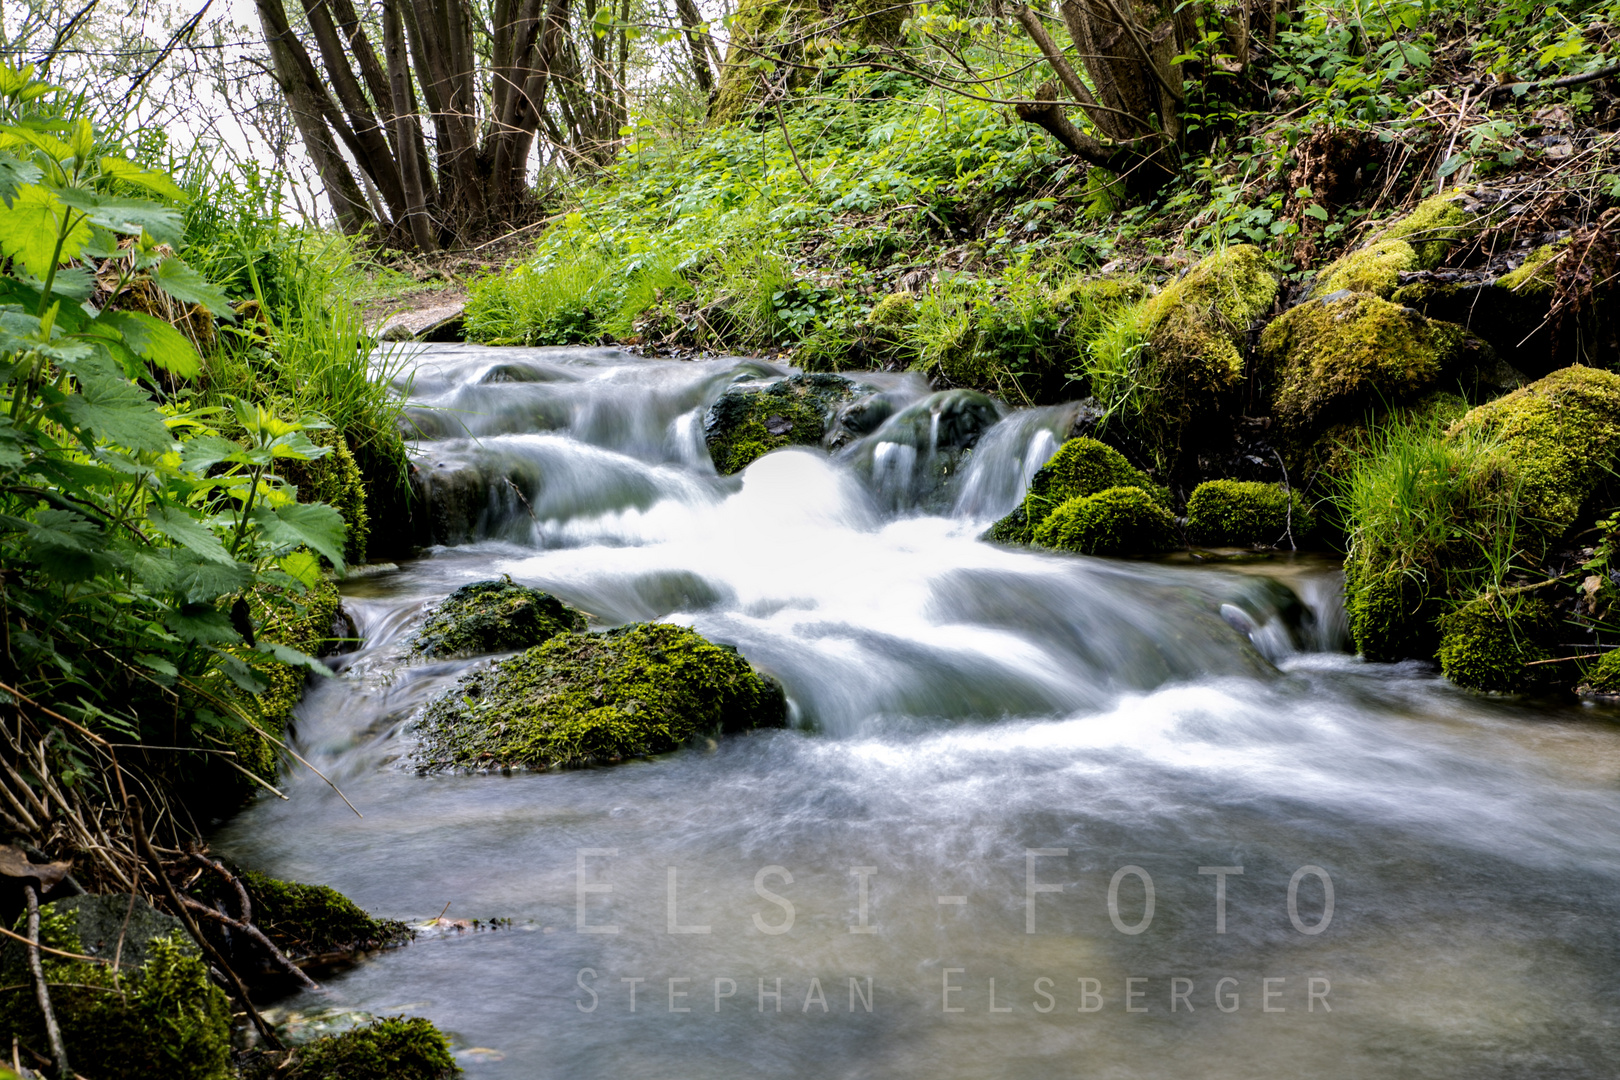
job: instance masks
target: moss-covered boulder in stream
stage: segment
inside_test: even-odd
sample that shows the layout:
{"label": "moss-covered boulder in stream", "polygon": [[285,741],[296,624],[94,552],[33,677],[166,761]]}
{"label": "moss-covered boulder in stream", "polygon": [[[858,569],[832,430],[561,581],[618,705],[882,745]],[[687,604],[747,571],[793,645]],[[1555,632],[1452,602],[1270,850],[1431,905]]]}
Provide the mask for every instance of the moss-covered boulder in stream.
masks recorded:
{"label": "moss-covered boulder in stream", "polygon": [[443,1034],[426,1018],[382,1017],[369,1024],[316,1040],[295,1050],[288,1070],[277,1075],[288,1080],[447,1080],[462,1073]]}
{"label": "moss-covered boulder in stream", "polygon": [[985,534],[984,539],[1002,543],[1026,544],[1032,542],[1035,532],[1051,513],[1064,503],[1115,487],[1134,487],[1149,493],[1155,502],[1166,509],[1170,506],[1169,492],[1154,483],[1114,448],[1088,436],[1076,436],[1065,441],[1054,456],[1032,476],[1025,498],[1019,507],[996,524]]}
{"label": "moss-covered boulder in stream", "polygon": [[1180,546],[1174,517],[1154,500],[1148,492],[1138,486],[1111,487],[1096,494],[1069,499],[1053,510],[1034,531],[1033,542],[1040,546],[1092,555],[1146,554]]}
{"label": "moss-covered boulder in stream", "polygon": [[469,674],[426,708],[417,731],[420,741],[415,757],[420,770],[511,768],[539,769],[613,762],[669,751],[704,731],[732,733],[785,723],[786,702],[780,685],[755,671],[735,650],[711,643],[689,628],[643,622],[599,634],[570,633]]}
{"label": "moss-covered boulder in stream", "polygon": [[1315,519],[1309,506],[1297,491],[1286,492],[1277,484],[1231,480],[1213,480],[1199,485],[1188,499],[1186,510],[1187,533],[1196,544],[1218,545],[1276,546],[1291,534],[1296,543],[1314,531]]}
{"label": "moss-covered boulder in stream", "polygon": [[850,380],[831,373],[798,374],[762,385],[746,384],[730,386],[708,410],[705,420],[705,441],[716,470],[723,476],[738,472],[766,453],[788,445],[820,445],[840,407],[853,401],[862,388]]}
{"label": "moss-covered boulder in stream", "polygon": [[515,583],[508,575],[502,579],[477,582],[460,587],[436,607],[415,635],[410,649],[415,656],[438,657],[503,652],[534,647],[561,633],[584,631],[586,616],[547,593]]}
{"label": "moss-covered boulder in stream", "polygon": [[1093,386],[1100,396],[1128,395],[1138,435],[1157,456],[1157,467],[1168,473],[1176,472],[1186,454],[1209,441],[1229,440],[1229,425],[1223,420],[1244,377],[1244,351],[1251,326],[1269,312],[1279,287],[1260,248],[1238,244],[1206,257],[1154,296],[1120,314],[1090,347],[1099,368],[1114,371],[1113,386]]}
{"label": "moss-covered boulder in stream", "polygon": [[412,939],[412,932],[402,921],[374,918],[341,893],[329,887],[279,880],[252,870],[239,875],[253,904],[254,921],[283,952],[295,958],[350,954],[405,944]]}
{"label": "moss-covered boulder in stream", "polygon": [[[230,1010],[226,996],[211,982],[207,965],[176,922],[136,901],[140,917],[131,919],[139,945],[126,944],[117,974],[108,966],[43,954],[42,965],[69,1061],[96,1080],[227,1080],[231,1077]],[[116,949],[118,927],[130,909],[128,895],[113,897],[75,897],[41,907],[41,943],[62,952],[111,958]],[[39,1006],[19,948],[6,947],[5,984],[0,990],[0,1030],[15,1036],[21,1045],[42,1056],[50,1052]],[[148,923],[167,922],[164,932],[147,935]]]}

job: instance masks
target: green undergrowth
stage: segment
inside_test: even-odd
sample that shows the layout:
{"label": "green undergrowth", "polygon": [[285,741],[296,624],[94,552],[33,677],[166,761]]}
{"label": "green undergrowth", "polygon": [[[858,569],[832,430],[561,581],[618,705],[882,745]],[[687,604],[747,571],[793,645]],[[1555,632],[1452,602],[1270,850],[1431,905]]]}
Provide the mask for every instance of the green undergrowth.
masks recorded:
{"label": "green undergrowth", "polygon": [[602,634],[568,633],[466,676],[427,707],[419,727],[418,767],[424,771],[458,768],[543,768],[613,762],[672,750],[702,732],[734,733],[785,722],[785,701],[780,685],[754,671],[735,650],[712,644],[690,629],[664,624],[633,624]]}

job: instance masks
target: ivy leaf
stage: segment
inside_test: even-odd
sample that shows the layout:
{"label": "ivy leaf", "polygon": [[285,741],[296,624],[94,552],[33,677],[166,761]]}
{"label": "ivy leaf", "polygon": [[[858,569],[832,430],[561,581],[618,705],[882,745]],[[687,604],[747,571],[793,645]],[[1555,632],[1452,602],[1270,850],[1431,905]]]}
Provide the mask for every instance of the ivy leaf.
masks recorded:
{"label": "ivy leaf", "polygon": [[135,163],[122,158],[102,157],[99,162],[102,175],[144,188],[164,197],[180,201],[186,197],[183,191],[165,174],[145,170]]}
{"label": "ivy leaf", "polygon": [[295,503],[272,508],[260,505],[253,510],[252,519],[267,539],[274,543],[289,547],[306,546],[323,556],[342,574],[345,567],[343,552],[346,527],[340,514],[332,507],[323,503],[305,504]]}
{"label": "ivy leaf", "polygon": [[84,214],[90,223],[117,233],[139,236],[143,230],[160,243],[178,246],[183,242],[183,230],[179,212],[147,200],[121,198],[78,188],[65,188],[57,193],[63,202]]}
{"label": "ivy leaf", "polygon": [[0,252],[20,263],[31,274],[42,279],[62,260],[74,259],[91,236],[90,228],[81,220],[74,224],[63,239],[58,259],[57,245],[65,215],[70,212],[55,193],[39,186],[30,184],[18,187],[10,205],[0,210]]}
{"label": "ivy leaf", "polygon": [[206,559],[230,566],[236,566],[236,560],[227,552],[222,543],[210,528],[191,514],[180,508],[159,503],[149,509],[148,518],[161,533],[185,548]]}
{"label": "ivy leaf", "polygon": [[103,312],[97,321],[108,325],[120,332],[131,349],[149,362],[182,378],[196,378],[201,372],[201,359],[191,341],[166,321],[138,312]]}
{"label": "ivy leaf", "polygon": [[68,397],[64,406],[67,415],[88,446],[98,439],[136,451],[167,452],[173,448],[174,440],[148,395],[127,378],[108,361],[97,356],[74,361],[69,367],[79,384],[79,392]]}
{"label": "ivy leaf", "polygon": [[200,305],[216,316],[234,322],[235,316],[223,292],[203,279],[201,275],[175,256],[169,256],[156,266],[152,273],[152,280],[169,295],[182,302]]}

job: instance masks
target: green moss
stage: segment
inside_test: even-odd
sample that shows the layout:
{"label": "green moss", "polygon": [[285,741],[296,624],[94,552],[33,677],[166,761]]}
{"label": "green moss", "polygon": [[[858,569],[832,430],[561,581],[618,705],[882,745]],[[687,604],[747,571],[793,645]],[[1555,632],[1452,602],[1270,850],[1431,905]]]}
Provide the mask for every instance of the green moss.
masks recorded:
{"label": "green moss", "polygon": [[1178,546],[1175,519],[1145,491],[1138,487],[1112,487],[1094,495],[1072,498],[1055,508],[1034,531],[1033,540],[1037,545],[1093,555],[1137,554],[1159,551]]}
{"label": "green moss", "polygon": [[1520,598],[1510,600],[1497,596],[1483,596],[1458,607],[1440,620],[1441,639],[1437,650],[1444,674],[1460,687],[1492,691],[1527,691],[1543,686],[1547,680],[1546,668],[1525,665],[1550,658],[1545,644],[1552,640],[1557,624],[1551,609],[1540,600]]}
{"label": "green moss", "polygon": [[892,293],[884,296],[873,306],[866,320],[871,326],[889,329],[898,329],[912,325],[916,320],[916,299],[911,293]]}
{"label": "green moss", "polygon": [[1025,506],[1021,503],[1012,512],[995,522],[979,539],[986,541],[1011,545],[1028,544],[1031,539],[1031,531]]}
{"label": "green moss", "polygon": [[1555,244],[1544,245],[1535,249],[1519,267],[1498,279],[1496,285],[1523,296],[1538,298],[1550,298],[1556,285],[1559,256],[1567,249],[1569,241],[1565,240]]}
{"label": "green moss", "polygon": [[1002,543],[1023,544],[1031,541],[1035,529],[1060,505],[1072,499],[1090,495],[1115,487],[1134,487],[1148,492],[1163,507],[1171,505],[1168,491],[1152,482],[1146,474],[1136,468],[1116,449],[1090,437],[1078,436],[1065,441],[1055,455],[1032,476],[1023,504],[985,533],[984,539]]}
{"label": "green moss", "polygon": [[725,391],[705,415],[705,441],[716,470],[723,476],[738,472],[766,453],[787,445],[818,445],[823,438],[831,409],[854,396],[854,383],[832,374],[800,374],[763,386],[735,386]]}
{"label": "green moss", "polygon": [[785,700],[777,683],[756,673],[735,650],[712,644],[690,629],[664,624],[633,624],[602,634],[564,634],[526,652],[465,676],[453,689],[430,704],[423,715],[417,759],[420,769],[572,766],[615,761],[669,751],[702,731],[736,732],[785,722]]}
{"label": "green moss", "polygon": [[366,486],[356,460],[343,436],[333,428],[307,431],[312,442],[329,450],[326,455],[311,461],[283,459],[278,463],[278,473],[296,488],[299,502],[324,502],[338,510],[347,525],[344,558],[352,565],[366,562],[370,531]]}
{"label": "green moss", "polygon": [[434,657],[513,651],[538,645],[560,633],[584,631],[586,617],[547,593],[514,583],[508,576],[501,580],[482,581],[462,586],[441,602],[416,633],[411,650],[413,654]]}
{"label": "green moss", "polygon": [[1208,256],[1153,297],[1119,315],[1093,346],[1093,352],[1112,358],[1105,366],[1129,366],[1128,391],[1100,386],[1100,396],[1125,393],[1132,404],[1140,436],[1153,447],[1161,468],[1174,472],[1186,450],[1225,429],[1220,420],[1244,377],[1244,350],[1250,326],[1269,311],[1277,291],[1277,281],[1267,270],[1266,256],[1256,247],[1240,244]]}
{"label": "green moss", "polygon": [[1213,545],[1232,545],[1275,546],[1290,532],[1296,541],[1308,535],[1314,527],[1314,515],[1298,492],[1286,492],[1277,484],[1214,479],[1199,485],[1189,498],[1186,509],[1187,531],[1194,542]]}
{"label": "green moss", "polygon": [[1480,436],[1498,443],[1492,460],[1519,483],[1518,498],[1524,512],[1549,538],[1559,536],[1575,523],[1582,506],[1620,468],[1620,375],[1582,366],[1571,366],[1471,411],[1449,431],[1449,437]]}
{"label": "green moss", "polygon": [[[177,932],[148,941],[145,962],[137,967],[126,963],[116,976],[107,966],[43,957],[43,968],[67,1053],[73,1064],[98,1080],[230,1080],[230,1003],[210,980],[207,967],[190,941]],[[16,1035],[21,1044],[45,1055],[49,1049],[32,983],[25,981],[0,989],[0,1029]],[[82,946],[75,936],[58,932],[51,937],[51,947],[80,953]]]}
{"label": "green moss", "polygon": [[1429,271],[1440,265],[1453,244],[1470,238],[1484,229],[1485,219],[1469,213],[1462,205],[1465,197],[1463,192],[1455,190],[1430,197],[1422,202],[1408,214],[1397,220],[1379,234],[1379,241],[1402,240],[1411,246],[1416,256],[1414,268]]}
{"label": "green moss", "polygon": [[1620,647],[1604,653],[1597,663],[1587,669],[1584,678],[1586,688],[1599,694],[1620,694]]}
{"label": "green moss", "polygon": [[1358,653],[1371,662],[1388,662],[1433,656],[1439,640],[1433,624],[1439,604],[1429,594],[1425,578],[1415,570],[1397,567],[1382,552],[1355,551],[1345,562],[1345,607],[1350,633]]}
{"label": "green moss", "polygon": [[759,98],[761,73],[757,68],[783,41],[822,19],[822,12],[816,0],[738,0],[729,27],[730,42],[709,112],[710,119],[718,124],[740,118],[749,105]]}
{"label": "green moss", "polygon": [[1333,299],[1309,301],[1290,310],[1270,324],[1260,337],[1260,368],[1272,385],[1272,414],[1286,430],[1296,433],[1360,417],[1370,410],[1399,404],[1430,388],[1467,353],[1485,351],[1483,344],[1471,339],[1461,327],[1431,321],[1415,312],[1367,293],[1354,293]]}
{"label": "green moss", "polygon": [[1388,299],[1398,286],[1399,274],[1416,268],[1418,256],[1410,244],[1401,239],[1383,239],[1345,254],[1320,272],[1312,296],[1323,297],[1343,290],[1373,294]]}
{"label": "green moss", "polygon": [[255,922],[284,952],[297,957],[356,952],[402,944],[412,937],[409,928],[399,921],[373,918],[344,895],[329,887],[282,881],[254,871],[245,871],[240,875],[253,903]]}
{"label": "green moss", "polygon": [[297,1050],[286,1080],[446,1080],[461,1073],[444,1036],[431,1022],[421,1018],[392,1017],[378,1019],[369,1024],[340,1034],[319,1039]]}

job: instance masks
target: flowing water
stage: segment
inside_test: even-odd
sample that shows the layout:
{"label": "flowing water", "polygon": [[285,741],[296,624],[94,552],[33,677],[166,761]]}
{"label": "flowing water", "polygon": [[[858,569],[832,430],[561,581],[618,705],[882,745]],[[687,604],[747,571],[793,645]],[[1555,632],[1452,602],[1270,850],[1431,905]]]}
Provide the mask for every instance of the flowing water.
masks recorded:
{"label": "flowing water", "polygon": [[[1326,559],[1288,558],[1227,568],[1093,559],[1001,549],[974,538],[1008,508],[1072,422],[1074,406],[992,416],[968,456],[940,448],[951,399],[903,376],[876,382],[884,425],[835,451],[779,450],[734,477],[716,477],[703,446],[703,411],[729,383],[786,373],[760,361],[653,362],[611,351],[428,346],[416,357],[421,456],[443,545],[396,571],[349,581],[345,601],[365,640],[299,707],[297,742],[365,814],[359,819],[317,777],[298,769],[284,778],[291,801],[263,798],[224,829],[219,848],[276,876],[333,884],[375,913],[404,918],[512,919],[500,929],[429,935],[336,977],[295,1009],[425,1014],[453,1035],[470,1077],[1612,1077],[1620,1066],[1620,728],[1605,710],[1485,699],[1452,689],[1423,667],[1365,665],[1346,654],[1338,575]],[[409,766],[412,713],[475,662],[405,663],[402,642],[430,603],[464,583],[503,574],[555,593],[604,625],[669,619],[731,644],[786,686],[794,727],[694,745],[656,760],[565,773],[419,777]]]}

